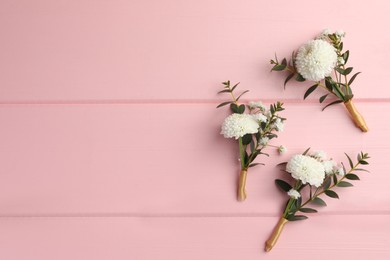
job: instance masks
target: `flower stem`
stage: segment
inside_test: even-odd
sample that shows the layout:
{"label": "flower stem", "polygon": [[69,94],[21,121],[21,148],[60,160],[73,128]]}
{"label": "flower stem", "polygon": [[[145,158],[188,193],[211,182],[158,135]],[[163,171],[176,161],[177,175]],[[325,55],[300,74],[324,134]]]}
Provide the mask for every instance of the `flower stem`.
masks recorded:
{"label": "flower stem", "polygon": [[281,218],[280,218],[272,233],[270,237],[266,242],[265,249],[266,252],[268,252],[273,248],[277,241],[284,227],[284,225],[289,221],[283,217]]}

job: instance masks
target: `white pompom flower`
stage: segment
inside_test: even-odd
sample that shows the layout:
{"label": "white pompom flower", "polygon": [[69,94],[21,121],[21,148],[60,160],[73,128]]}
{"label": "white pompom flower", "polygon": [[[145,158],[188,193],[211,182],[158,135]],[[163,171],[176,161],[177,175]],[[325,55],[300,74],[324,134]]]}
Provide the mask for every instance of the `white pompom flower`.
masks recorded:
{"label": "white pompom flower", "polygon": [[256,121],[261,122],[267,122],[267,117],[264,115],[260,113],[255,113],[257,114],[252,114],[252,116]]}
{"label": "white pompom flower", "polygon": [[333,173],[334,169],[334,168],[336,165],[335,161],[331,160],[327,160],[329,161],[323,161],[322,163],[324,167],[325,173],[325,174],[329,174],[328,175]]}
{"label": "white pompom flower", "polygon": [[287,152],[287,148],[285,146],[281,145],[278,147],[278,150],[279,154],[283,154]]}
{"label": "white pompom flower", "polygon": [[266,109],[266,108],[261,101],[256,102],[252,101],[250,101],[248,105],[251,109],[259,108],[261,111],[265,111]]}
{"label": "white pompom flower", "polygon": [[327,155],[326,152],[322,151],[316,151],[311,155],[315,158],[321,161],[325,160],[327,159]]}
{"label": "white pompom flower", "polygon": [[225,138],[233,138],[238,139],[243,136],[247,134],[253,134],[258,132],[259,126],[258,122],[254,119],[252,115],[246,114],[239,114],[235,113],[230,115],[223,121],[222,127],[221,134],[223,134]]}
{"label": "white pompom flower", "polygon": [[291,198],[296,199],[300,198],[301,196],[301,195],[298,191],[294,189],[290,189],[287,193]]}
{"label": "white pompom flower", "polygon": [[326,41],[321,39],[315,39],[317,40],[312,40],[300,47],[297,53],[295,63],[298,73],[302,75],[305,79],[313,81],[319,81],[330,75],[335,66],[337,62],[337,54],[334,47]]}
{"label": "white pompom flower", "polygon": [[298,154],[299,155],[294,155],[286,165],[286,171],[290,173],[293,178],[297,180],[301,180],[303,184],[309,183],[311,185],[318,187],[322,184],[325,177],[325,170],[323,164],[315,159],[309,156]]}

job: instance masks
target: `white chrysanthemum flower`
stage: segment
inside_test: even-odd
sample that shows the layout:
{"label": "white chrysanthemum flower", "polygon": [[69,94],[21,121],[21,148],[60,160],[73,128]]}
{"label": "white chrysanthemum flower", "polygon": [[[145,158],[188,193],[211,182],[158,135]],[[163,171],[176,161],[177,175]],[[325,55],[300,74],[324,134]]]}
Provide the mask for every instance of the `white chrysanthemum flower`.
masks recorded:
{"label": "white chrysanthemum flower", "polygon": [[279,154],[283,154],[287,152],[287,148],[285,146],[281,145],[278,147],[278,150]]}
{"label": "white chrysanthemum flower", "polygon": [[315,38],[318,39],[323,39],[323,40],[327,39],[329,34],[331,34],[331,30],[329,29],[324,29],[320,34],[320,35]]}
{"label": "white chrysanthemum flower", "polygon": [[269,140],[269,138],[267,137],[262,137],[261,139],[260,137],[259,144],[264,146],[268,144]]}
{"label": "white chrysanthemum flower", "polygon": [[267,122],[267,117],[264,115],[260,113],[256,113],[258,114],[252,114],[253,118],[259,122]]}
{"label": "white chrysanthemum flower", "polygon": [[289,196],[295,199],[297,199],[301,197],[301,195],[298,191],[294,189],[290,189],[287,193]]}
{"label": "white chrysanthemum flower", "polygon": [[335,161],[331,160],[327,160],[329,161],[323,161],[322,163],[324,167],[325,173],[326,174],[332,174],[335,166],[336,165]]}
{"label": "white chrysanthemum flower", "polygon": [[256,102],[252,101],[247,105],[252,109],[257,108],[258,108],[262,111],[265,111],[266,109],[266,108],[261,101]]}
{"label": "white chrysanthemum flower", "polygon": [[300,47],[297,53],[296,60],[295,62],[297,70],[305,79],[313,81],[317,81],[321,80],[330,75],[337,62],[337,55],[335,49],[331,44],[324,40],[319,39],[315,40],[311,40],[306,44]]}
{"label": "white chrysanthemum flower", "polygon": [[335,33],[338,37],[342,38],[340,37],[345,37],[346,34],[345,31],[344,31],[340,29],[335,32]]}
{"label": "white chrysanthemum flower", "polygon": [[303,184],[309,183],[311,185],[318,187],[322,184],[325,176],[325,172],[323,164],[312,157],[299,154],[300,155],[294,155],[291,159],[286,166],[286,171],[289,172],[294,179],[301,180]]}
{"label": "white chrysanthemum flower", "polygon": [[337,176],[338,175],[342,177],[345,175],[345,171],[344,171],[343,167],[339,167],[337,170],[336,174],[337,172]]}
{"label": "white chrysanthemum flower", "polygon": [[281,132],[284,130],[284,125],[283,121],[279,118],[277,118],[274,123],[273,126],[274,127],[276,131]]}
{"label": "white chrysanthemum flower", "polygon": [[326,152],[322,151],[315,151],[312,155],[312,156],[321,161],[325,160],[327,159],[327,155]]}
{"label": "white chrysanthemum flower", "polygon": [[230,115],[224,120],[222,127],[221,134],[223,134],[225,138],[233,138],[237,139],[247,134],[253,134],[258,132],[259,125],[257,122],[251,115],[247,114],[239,114],[235,113]]}

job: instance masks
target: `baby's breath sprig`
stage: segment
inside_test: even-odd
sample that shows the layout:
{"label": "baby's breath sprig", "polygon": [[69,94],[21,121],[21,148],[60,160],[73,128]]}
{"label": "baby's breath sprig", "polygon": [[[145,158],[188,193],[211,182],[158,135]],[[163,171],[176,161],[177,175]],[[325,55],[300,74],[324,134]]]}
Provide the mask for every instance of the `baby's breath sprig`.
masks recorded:
{"label": "baby's breath sprig", "polygon": [[321,104],[328,98],[333,97],[329,103],[322,110],[336,104],[343,103],[350,114],[354,122],[363,132],[367,132],[368,128],[363,117],[357,110],[352,101],[354,96],[351,87],[352,83],[361,72],[356,72],[349,80],[348,76],[353,72],[353,67],[346,67],[349,57],[349,50],[343,52],[344,45],[342,40],[346,33],[340,30],[333,33],[328,30],[324,30],[319,36],[300,47],[298,51],[293,53],[290,62],[285,57],[280,63],[276,56],[270,62],[273,66],[271,71],[287,71],[288,75],[284,82],[284,88],[293,77],[297,82],[313,81],[315,84],[308,88],[304,95],[304,100],[319,87],[329,93],[323,95],[318,99]]}
{"label": "baby's breath sprig", "polygon": [[276,147],[280,153],[284,152],[286,148],[282,146],[274,146],[270,144],[271,140],[279,136],[275,133],[283,131],[285,118],[279,117],[279,112],[284,111],[283,103],[279,102],[270,105],[269,110],[260,102],[250,102],[246,105],[238,102],[243,95],[249,91],[244,91],[237,96],[235,91],[239,83],[231,86],[230,80],[222,83],[225,88],[218,93],[227,93],[231,95],[231,100],[219,104],[217,108],[229,105],[232,114],[227,117],[223,123],[221,133],[226,138],[233,138],[238,141],[239,151],[239,158],[241,171],[239,177],[238,200],[242,201],[246,199],[246,181],[248,168],[258,165],[263,165],[263,163],[254,163],[255,159],[260,155],[270,156],[263,151],[267,146]]}
{"label": "baby's breath sprig", "polygon": [[290,221],[295,221],[307,219],[308,217],[301,213],[318,213],[317,209],[312,208],[307,205],[327,206],[326,202],[319,196],[325,195],[331,198],[339,199],[339,194],[334,190],[337,188],[351,187],[354,185],[350,181],[360,180],[357,172],[362,171],[369,172],[365,169],[359,167],[362,165],[368,165],[367,159],[371,157],[366,153],[360,152],[357,156],[357,161],[354,163],[350,156],[345,154],[348,160],[349,167],[348,171],[343,162],[338,167],[333,159],[326,159],[326,155],[323,151],[309,154],[309,148],[302,154],[294,155],[289,162],[280,164],[286,167],[285,171],[291,175],[293,181],[287,182],[280,179],[274,180],[277,186],[290,197],[287,203],[284,211],[270,238],[267,240],[265,250],[270,251],[276,243],[280,235],[285,224]]}

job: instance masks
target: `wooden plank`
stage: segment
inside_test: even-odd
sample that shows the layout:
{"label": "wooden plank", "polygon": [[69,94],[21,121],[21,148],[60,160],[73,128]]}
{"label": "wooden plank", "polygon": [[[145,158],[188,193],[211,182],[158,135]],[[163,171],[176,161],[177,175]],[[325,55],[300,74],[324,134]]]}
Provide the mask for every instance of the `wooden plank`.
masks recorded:
{"label": "wooden plank", "polygon": [[361,174],[362,181],[349,190],[340,190],[341,201],[327,199],[329,206],[320,214],[372,212],[390,212],[390,197],[387,155],[390,151],[390,143],[388,136],[390,125],[384,122],[383,112],[390,108],[389,103],[358,103],[357,105],[366,118],[371,131],[364,134],[354,127],[341,105],[322,113],[318,104],[302,104],[288,103],[284,114],[288,119],[285,129],[276,144],[286,145],[290,151],[286,155],[278,156],[275,150],[269,150],[272,156],[262,160],[267,166],[254,168],[249,173],[247,186],[249,197],[244,204],[235,201],[236,177],[238,173],[237,148],[232,140],[225,140],[219,133],[221,123],[227,111],[215,109],[215,104],[152,104],[82,105],[0,105],[0,156],[1,160],[0,183],[0,194],[1,216],[17,215],[106,214],[151,215],[227,214],[236,215],[278,215],[287,197],[274,187],[274,179],[284,175],[274,165],[288,159],[291,154],[301,152],[310,146],[314,149],[327,151],[336,160],[345,160],[343,152],[351,154],[363,150],[372,154],[370,169],[372,174]]}
{"label": "wooden plank", "polygon": [[[280,57],[290,56],[292,50],[313,37],[325,27],[336,29],[342,25],[348,34],[344,45],[351,50],[350,65],[363,72],[356,81],[354,90],[357,98],[390,98],[389,88],[382,87],[387,78],[388,47],[390,43],[390,36],[385,33],[389,20],[387,2],[377,0],[369,7],[371,12],[366,12],[367,2],[353,3],[346,8],[337,8],[339,1],[331,0],[315,12],[309,12],[304,8],[297,8],[297,3],[293,1],[283,3],[252,0],[244,3],[233,0],[170,1],[96,1],[92,4],[89,0],[65,1],[38,0],[33,2],[24,0],[4,1],[0,2],[0,31],[2,36],[0,52],[0,102],[26,102],[110,100],[210,100],[221,99],[216,94],[222,81],[229,79],[242,82],[243,88],[251,89],[253,95],[265,98],[301,99],[306,88],[292,86],[284,93],[282,89],[283,75],[269,74],[270,66],[269,61],[276,51]],[[309,6],[313,3],[308,0],[301,0],[298,6]],[[365,22],[361,23],[361,13],[365,13]],[[380,54],[372,56],[372,50]]]}
{"label": "wooden plank", "polygon": [[264,243],[278,219],[273,217],[225,218],[0,218],[0,240],[1,248],[0,255],[1,259],[40,259],[44,260],[49,259],[119,259],[190,259],[259,259],[263,257],[270,259],[282,259],[292,257],[298,259],[307,260],[315,258],[320,259],[388,259],[390,256],[388,215],[366,215],[362,216],[330,216],[315,218],[305,221],[287,224],[275,248],[269,254],[263,251]]}

